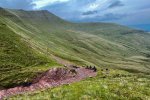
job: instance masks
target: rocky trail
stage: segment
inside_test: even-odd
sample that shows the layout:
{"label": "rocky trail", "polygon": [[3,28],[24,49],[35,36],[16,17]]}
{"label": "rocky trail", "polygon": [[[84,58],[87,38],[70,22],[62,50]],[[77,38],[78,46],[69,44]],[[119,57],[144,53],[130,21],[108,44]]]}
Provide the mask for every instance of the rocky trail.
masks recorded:
{"label": "rocky trail", "polygon": [[4,90],[1,90],[0,93],[0,100],[4,99],[3,98],[18,94],[22,94],[26,92],[34,92],[32,91],[43,89],[55,87],[65,84],[69,84],[75,82],[77,82],[84,79],[88,77],[93,77],[97,75],[97,73],[91,69],[87,69],[83,67],[75,68],[70,68],[66,67],[68,68],[54,68],[46,71],[40,74],[36,77],[34,78],[32,82],[25,85],[20,86]]}

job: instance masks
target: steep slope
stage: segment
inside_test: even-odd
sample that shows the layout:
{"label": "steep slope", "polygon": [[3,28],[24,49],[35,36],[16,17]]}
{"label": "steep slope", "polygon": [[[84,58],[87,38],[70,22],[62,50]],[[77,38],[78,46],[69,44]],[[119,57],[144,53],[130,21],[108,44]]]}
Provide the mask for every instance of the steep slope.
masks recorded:
{"label": "steep slope", "polygon": [[149,73],[150,69],[150,64],[149,59],[150,52],[149,48],[150,42],[150,34],[142,31],[136,30],[131,29],[123,26],[109,23],[71,23],[63,20],[47,11],[33,11],[15,10],[1,9],[1,16],[4,20],[3,21],[7,24],[9,28],[22,37],[35,49],[47,55],[51,56],[51,54],[81,65],[86,64],[96,65],[102,67],[108,66],[113,68],[115,67],[131,71],[140,72],[144,72]]}
{"label": "steep slope", "polygon": [[[55,65],[55,62],[47,59],[45,56],[43,56],[35,51],[31,49],[30,45],[29,45],[18,35],[9,28],[6,24],[2,22],[2,19],[0,19],[0,89],[10,87],[21,84],[25,82],[30,80],[38,71],[38,70],[42,69],[42,68],[37,68],[41,66],[51,65]],[[46,70],[46,67],[42,67],[45,68]]]}

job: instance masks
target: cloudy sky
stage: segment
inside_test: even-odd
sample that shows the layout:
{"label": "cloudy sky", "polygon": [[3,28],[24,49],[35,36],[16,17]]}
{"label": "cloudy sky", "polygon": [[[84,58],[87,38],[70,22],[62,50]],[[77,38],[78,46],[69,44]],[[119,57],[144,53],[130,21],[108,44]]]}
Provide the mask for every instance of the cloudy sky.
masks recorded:
{"label": "cloudy sky", "polygon": [[150,0],[0,0],[0,7],[11,8],[16,9],[35,10],[48,10],[53,13],[62,18],[70,21],[81,22],[112,22],[121,24],[131,26],[138,28],[141,28],[146,30],[150,30]]}

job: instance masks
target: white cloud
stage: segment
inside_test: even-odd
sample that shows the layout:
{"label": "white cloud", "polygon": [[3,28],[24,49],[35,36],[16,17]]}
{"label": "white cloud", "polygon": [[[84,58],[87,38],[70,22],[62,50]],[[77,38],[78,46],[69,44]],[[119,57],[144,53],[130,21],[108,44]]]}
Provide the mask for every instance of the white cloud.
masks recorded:
{"label": "white cloud", "polygon": [[34,9],[38,9],[46,6],[49,5],[53,4],[57,2],[66,2],[70,0],[33,0],[32,4],[36,5],[34,7]]}
{"label": "white cloud", "polygon": [[83,11],[87,11],[100,10],[98,11],[106,10],[109,6],[109,5],[115,1],[118,1],[116,0],[95,0],[95,1],[84,6],[84,7]]}
{"label": "white cloud", "polygon": [[90,10],[94,10],[98,8],[99,6],[99,4],[92,3],[94,4],[90,4],[89,7]]}

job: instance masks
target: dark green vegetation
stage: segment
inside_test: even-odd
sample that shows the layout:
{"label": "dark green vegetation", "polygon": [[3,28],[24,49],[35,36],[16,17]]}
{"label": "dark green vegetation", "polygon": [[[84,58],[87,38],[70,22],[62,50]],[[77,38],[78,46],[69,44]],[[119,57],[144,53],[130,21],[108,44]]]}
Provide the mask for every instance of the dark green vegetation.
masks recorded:
{"label": "dark green vegetation", "polygon": [[[42,70],[46,70],[50,67],[59,66],[55,61],[51,55],[54,55],[79,65],[95,65],[99,67],[108,67],[122,69],[126,70],[130,72],[139,73],[150,74],[150,34],[143,31],[131,29],[127,27],[115,24],[109,23],[73,23],[65,21],[47,11],[32,11],[16,10],[12,10],[0,8],[0,88],[11,87],[25,82],[30,80],[36,73]],[[96,79],[91,79],[74,84],[76,85],[81,84],[81,86],[87,82],[85,81],[96,82],[95,84],[99,84]],[[62,87],[54,89],[49,92],[58,91],[62,88],[72,89],[71,86],[62,86]],[[112,81],[118,81],[107,77],[104,82],[108,83]],[[131,84],[134,85],[134,82],[131,81]],[[135,79],[132,76],[131,79]],[[112,91],[106,91],[107,93]],[[93,86],[91,89],[95,87]],[[146,86],[142,87],[145,88]]]}

